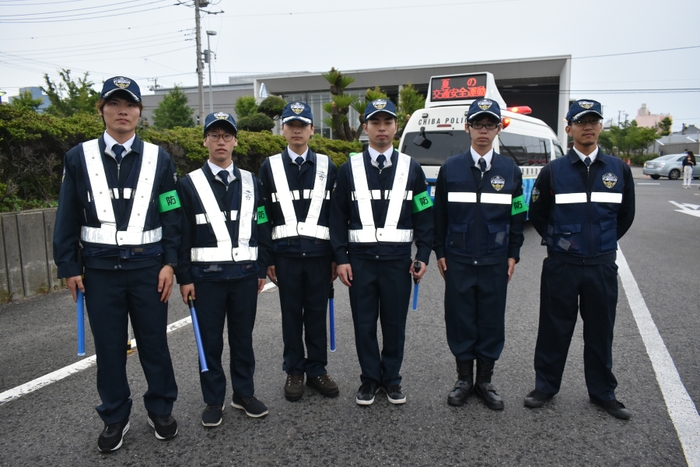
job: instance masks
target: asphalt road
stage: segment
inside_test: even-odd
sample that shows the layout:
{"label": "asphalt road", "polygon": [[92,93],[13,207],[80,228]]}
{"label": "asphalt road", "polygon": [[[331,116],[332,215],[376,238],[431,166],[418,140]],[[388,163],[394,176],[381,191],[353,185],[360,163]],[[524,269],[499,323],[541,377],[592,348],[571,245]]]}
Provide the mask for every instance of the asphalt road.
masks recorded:
{"label": "asphalt road", "polygon": [[[544,409],[532,410],[523,407],[523,396],[534,387],[533,355],[537,329],[540,264],[545,254],[534,229],[528,226],[521,260],[509,288],[506,346],[492,380],[505,400],[505,411],[493,412],[474,396],[461,408],[447,406],[446,397],[456,377],[454,361],[447,347],[442,307],[442,281],[432,261],[422,285],[418,312],[409,311],[406,353],[402,372],[407,404],[394,407],[380,394],[371,407],[358,407],[353,400],[360,382],[346,287],[336,281],[336,308],[337,352],[329,354],[328,370],[341,387],[340,397],[326,400],[308,387],[301,401],[289,403],[283,397],[282,350],[278,295],[274,290],[260,295],[254,339],[257,361],[256,394],[271,410],[265,419],[252,419],[228,406],[221,427],[206,430],[199,422],[203,405],[197,374],[197,358],[191,325],[183,327],[168,335],[180,394],[173,413],[180,425],[179,436],[168,442],[157,441],[147,423],[141,396],[146,388],[136,351],[127,361],[134,402],[129,432],[120,451],[105,456],[97,452],[96,441],[103,426],[93,407],[100,403],[95,387],[95,366],[0,405],[0,466],[77,466],[90,465],[167,466],[387,465],[416,466],[452,465],[515,466],[687,466],[684,450],[669,411],[679,394],[664,396],[625,292],[621,285],[614,346],[614,371],[619,383],[617,395],[634,413],[630,421],[617,420],[589,402],[583,376],[581,325],[574,335],[561,392]],[[700,304],[698,232],[700,217],[677,212],[673,200],[695,213],[700,205],[700,189],[682,190],[680,181],[645,179],[637,169],[637,219],[620,244],[639,289],[693,404],[700,400]],[[81,359],[76,357],[74,304],[66,290],[0,306],[0,394]],[[188,309],[175,295],[169,304],[172,323],[188,316]],[[700,446],[693,445],[689,454],[698,460]],[[88,332],[87,355],[92,355],[91,337]]]}

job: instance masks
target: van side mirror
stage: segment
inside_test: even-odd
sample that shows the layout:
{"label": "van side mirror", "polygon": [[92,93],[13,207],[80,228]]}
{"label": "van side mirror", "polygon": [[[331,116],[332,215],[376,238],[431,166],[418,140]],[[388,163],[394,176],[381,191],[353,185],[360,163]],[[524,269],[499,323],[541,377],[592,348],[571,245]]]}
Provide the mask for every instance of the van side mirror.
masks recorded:
{"label": "van side mirror", "polygon": [[414,138],[413,143],[418,146],[428,149],[432,146],[432,141],[428,140],[425,136],[425,127],[421,127],[418,135]]}

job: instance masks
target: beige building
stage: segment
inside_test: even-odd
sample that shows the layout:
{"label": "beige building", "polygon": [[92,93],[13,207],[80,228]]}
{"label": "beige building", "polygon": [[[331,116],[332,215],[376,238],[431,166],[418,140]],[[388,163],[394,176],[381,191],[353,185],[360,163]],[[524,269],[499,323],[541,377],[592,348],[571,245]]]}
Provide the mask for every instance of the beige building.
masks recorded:
{"label": "beige building", "polygon": [[657,127],[660,122],[666,117],[672,118],[670,114],[651,114],[650,110],[646,108],[646,103],[643,103],[641,108],[639,109],[635,120],[640,128],[641,127],[653,128]]}

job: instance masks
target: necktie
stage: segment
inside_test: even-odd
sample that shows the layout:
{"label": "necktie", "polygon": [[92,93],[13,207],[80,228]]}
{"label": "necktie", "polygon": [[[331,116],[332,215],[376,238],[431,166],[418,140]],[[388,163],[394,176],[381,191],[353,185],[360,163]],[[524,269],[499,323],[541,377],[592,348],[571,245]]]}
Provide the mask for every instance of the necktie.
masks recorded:
{"label": "necktie", "polygon": [[482,174],[486,171],[487,167],[487,164],[484,158],[482,157],[481,157],[478,162]]}
{"label": "necktie", "polygon": [[112,152],[115,154],[116,160],[119,164],[121,161],[125,150],[124,146],[123,146],[119,144],[115,144],[112,148]]}
{"label": "necktie", "polygon": [[218,176],[222,181],[225,185],[227,188],[229,185],[229,180],[228,182],[229,172],[226,170],[222,170],[218,172]]}
{"label": "necktie", "polygon": [[305,161],[301,156],[299,156],[295,159],[295,162],[300,168],[302,165]]}
{"label": "necktie", "polygon": [[584,160],[584,163],[588,166],[586,167],[590,167],[592,161],[591,161],[590,157],[587,156]]}
{"label": "necktie", "polygon": [[386,158],[387,157],[383,154],[379,154],[377,158],[378,167],[381,171],[382,170],[385,164]]}

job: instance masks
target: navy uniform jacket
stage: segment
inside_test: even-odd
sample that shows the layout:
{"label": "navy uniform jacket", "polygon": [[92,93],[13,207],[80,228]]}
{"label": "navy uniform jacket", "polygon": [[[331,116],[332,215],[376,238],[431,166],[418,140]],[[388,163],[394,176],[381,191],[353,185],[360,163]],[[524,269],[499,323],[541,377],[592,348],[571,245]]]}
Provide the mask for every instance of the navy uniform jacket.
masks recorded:
{"label": "navy uniform jacket", "polygon": [[[441,168],[437,178],[434,204],[435,218],[435,232],[434,249],[438,259],[447,256],[457,261],[477,265],[498,264],[512,257],[519,261],[519,252],[524,240],[523,229],[526,213],[522,192],[522,177],[520,169],[513,161],[494,152],[490,169],[481,177],[481,172],[474,164],[470,151],[448,158]],[[470,202],[448,202],[448,196],[468,195],[477,194]],[[511,198],[507,204],[497,204],[506,201],[509,194]]]}
{"label": "navy uniform jacket", "polygon": [[[180,242],[181,209],[159,212],[159,195],[174,192],[177,178],[174,165],[168,153],[159,147],[155,182],[144,230],[151,230],[162,226],[162,240],[157,243],[139,246],[128,246],[104,245],[82,242],[82,254],[85,266],[98,269],[134,269],[148,267],[158,264],[175,263],[177,259],[177,247]],[[83,274],[79,258],[81,226],[100,227],[93,200],[88,176],[86,170],[82,146],[78,145],[67,152],[64,159],[64,177],[60,193],[54,233],[54,259],[58,267],[58,277],[63,278]],[[104,153],[105,144],[102,136],[98,141],[109,188],[118,188],[122,194],[124,188],[134,188],[139,175],[144,143],[136,136],[129,154],[125,155],[119,167],[114,158]],[[118,231],[126,230],[131,211],[132,199],[124,199],[123,195],[112,201]]]}
{"label": "navy uniform jacket", "polygon": [[554,160],[543,168],[534,184],[530,206],[530,218],[534,227],[542,237],[542,244],[547,245],[548,253],[565,261],[583,264],[601,264],[614,262],[616,258],[617,241],[625,234],[632,224],[635,213],[635,203],[634,182],[630,168],[619,159],[599,151],[595,161],[590,165],[590,171],[572,148],[565,157]]}
{"label": "navy uniform jacket", "polygon": [[[259,278],[265,278],[266,269],[270,262],[270,248],[268,223],[261,218],[253,217],[253,225],[251,233],[250,246],[259,248],[257,261],[244,261],[240,262],[228,261],[220,263],[192,263],[191,258],[191,247],[213,247],[217,245],[217,240],[210,223],[197,225],[195,215],[205,213],[204,207],[189,176],[184,176],[178,184],[178,190],[182,206],[183,219],[182,230],[182,241],[180,245],[177,273],[178,283],[183,285],[205,281],[219,281],[242,278],[255,275]],[[241,202],[241,171],[234,166],[235,180],[231,181],[227,190],[223,182],[218,181],[206,162],[203,167],[204,174],[213,190],[221,211],[226,213],[226,224],[234,247],[238,246],[239,219],[232,221],[229,212],[239,210]],[[255,210],[262,206],[259,180],[253,175],[255,190]]]}
{"label": "navy uniform jacket", "polygon": [[[309,237],[296,236],[272,240],[272,247],[275,255],[298,257],[323,256],[332,254],[330,241]],[[287,147],[281,154],[290,191],[300,191],[313,189],[315,180],[315,171],[317,156],[311,149],[308,150],[306,162],[300,168],[289,156]],[[285,223],[280,203],[272,200],[271,194],[277,192],[269,159],[268,157],[263,163],[259,171],[259,178],[263,188],[263,200],[270,223],[270,229]],[[293,201],[297,222],[305,220],[312,199],[301,197]],[[328,175],[326,181],[325,189],[328,193],[332,192],[337,174],[337,169],[333,161],[329,159]],[[329,227],[330,200],[326,199],[323,203],[318,222],[319,226]]]}
{"label": "navy uniform jacket", "polygon": [[[411,257],[411,243],[392,243],[388,242],[364,243],[349,243],[348,238],[348,228],[361,228],[357,202],[352,199],[354,187],[350,160],[340,167],[334,192],[331,197],[331,243],[337,264],[348,264],[350,255],[371,259],[388,260]],[[413,230],[413,239],[417,248],[416,259],[428,265],[433,237],[433,218],[432,207],[413,213],[414,200],[404,200],[397,228]],[[363,157],[369,190],[391,190],[398,159],[398,153],[395,149],[391,157],[392,165],[380,171],[372,165],[368,150],[351,157]],[[419,164],[411,158],[407,189],[412,190],[414,198],[426,192],[427,185],[423,171]],[[381,199],[371,201],[375,227],[383,227],[389,200]]]}

